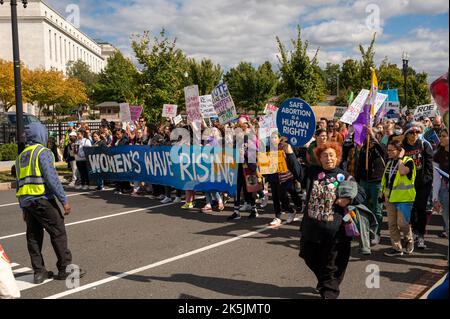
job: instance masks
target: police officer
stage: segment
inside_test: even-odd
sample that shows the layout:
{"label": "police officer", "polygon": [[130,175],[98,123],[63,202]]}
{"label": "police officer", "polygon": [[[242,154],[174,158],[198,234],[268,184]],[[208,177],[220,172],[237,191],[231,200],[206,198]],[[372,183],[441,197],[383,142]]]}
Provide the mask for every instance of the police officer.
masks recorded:
{"label": "police officer", "polygon": [[[40,123],[34,122],[25,127],[27,146],[16,160],[17,196],[23,212],[23,217],[27,227],[26,235],[28,248],[34,273],[34,283],[39,284],[51,277],[57,280],[64,280],[72,273],[67,268],[72,262],[72,255],[68,248],[64,217],[56,201],[57,198],[64,208],[64,215],[68,215],[71,209],[54,165],[55,161],[53,153],[47,148],[48,134],[46,127]],[[44,228],[49,234],[53,248],[57,257],[57,266],[58,272],[55,276],[51,271],[47,271],[42,254],[42,248],[44,233]],[[78,269],[80,278],[85,274],[84,270]]]}

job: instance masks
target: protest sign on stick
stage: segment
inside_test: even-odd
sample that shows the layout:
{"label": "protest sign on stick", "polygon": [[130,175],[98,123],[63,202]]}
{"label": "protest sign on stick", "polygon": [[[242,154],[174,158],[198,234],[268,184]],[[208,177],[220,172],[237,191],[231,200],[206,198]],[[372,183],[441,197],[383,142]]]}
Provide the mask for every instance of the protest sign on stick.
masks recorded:
{"label": "protest sign on stick", "polygon": [[215,87],[212,93],[213,105],[219,119],[220,124],[224,125],[237,118],[236,108],[227,86],[225,83],[221,83]]}
{"label": "protest sign on stick", "polygon": [[131,118],[130,107],[128,103],[121,103],[120,105],[119,103],[120,109],[119,117],[121,122],[131,122],[132,120]]}
{"label": "protest sign on stick", "polygon": [[203,116],[206,120],[206,118],[216,117],[217,115],[217,113],[215,111],[211,95],[205,95],[199,97],[200,101],[200,111]]}
{"label": "protest sign on stick", "polygon": [[162,117],[167,118],[172,118],[176,117],[177,113],[177,109],[178,107],[177,105],[169,104],[164,104],[163,106],[163,110]]}

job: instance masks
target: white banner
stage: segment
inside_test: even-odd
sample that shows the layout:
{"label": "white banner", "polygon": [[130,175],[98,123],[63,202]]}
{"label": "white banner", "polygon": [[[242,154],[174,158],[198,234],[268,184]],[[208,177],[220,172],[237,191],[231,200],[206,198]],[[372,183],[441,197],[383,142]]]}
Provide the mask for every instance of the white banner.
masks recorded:
{"label": "white banner", "polygon": [[173,118],[177,116],[177,105],[169,104],[164,104],[163,106],[163,110],[162,117],[169,118]]}
{"label": "white banner", "polygon": [[120,109],[120,115],[119,113],[120,121],[123,122],[131,122],[131,116],[130,107],[128,103],[121,103],[120,105],[119,103]]}
{"label": "white banner", "polygon": [[183,119],[181,114],[180,114],[175,117],[174,118],[174,124],[177,125],[181,122],[182,122]]}
{"label": "white banner", "polygon": [[212,95],[205,95],[199,97],[200,101],[200,111],[204,118],[218,117],[214,107],[212,99]]}

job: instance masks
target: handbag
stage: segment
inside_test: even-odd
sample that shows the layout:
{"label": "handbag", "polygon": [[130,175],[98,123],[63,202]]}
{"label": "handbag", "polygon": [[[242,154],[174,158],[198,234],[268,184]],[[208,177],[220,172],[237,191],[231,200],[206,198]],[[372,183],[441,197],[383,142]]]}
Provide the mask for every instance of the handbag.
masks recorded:
{"label": "handbag", "polygon": [[0,299],[9,299],[20,298],[20,291],[16,283],[11,266],[11,262],[0,244]]}

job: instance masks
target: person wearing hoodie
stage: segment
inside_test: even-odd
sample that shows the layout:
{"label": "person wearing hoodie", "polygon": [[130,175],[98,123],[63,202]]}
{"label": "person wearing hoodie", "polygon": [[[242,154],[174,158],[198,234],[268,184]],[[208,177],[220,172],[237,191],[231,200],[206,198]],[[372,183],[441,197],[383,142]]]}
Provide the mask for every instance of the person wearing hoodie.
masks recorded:
{"label": "person wearing hoodie", "polygon": [[405,155],[412,158],[414,160],[417,172],[417,177],[415,181],[416,196],[412,210],[412,227],[414,235],[418,242],[416,247],[420,249],[425,249],[426,247],[424,240],[428,218],[427,213],[427,203],[432,190],[433,178],[433,150],[431,144],[419,138],[422,131],[422,126],[418,123],[414,122],[409,124],[405,128],[405,137],[403,143],[403,147],[405,151]]}
{"label": "person wearing hoodie", "polygon": [[[50,150],[46,148],[48,137],[47,129],[40,122],[33,122],[25,127],[27,146],[18,157],[16,161],[17,197],[23,213],[23,218],[26,223],[26,231],[27,245],[31,260],[32,267],[34,271],[34,283],[39,284],[52,277],[57,280],[64,280],[72,273],[66,268],[73,263],[71,252],[68,248],[67,237],[64,221],[64,217],[57,203],[56,198],[63,206],[65,215],[70,215],[71,207],[68,201],[54,165],[55,161],[54,156]],[[46,269],[42,253],[44,230],[50,235],[50,239],[57,258],[57,268],[59,272],[55,275]],[[79,269],[80,278],[85,275],[85,270]]]}

